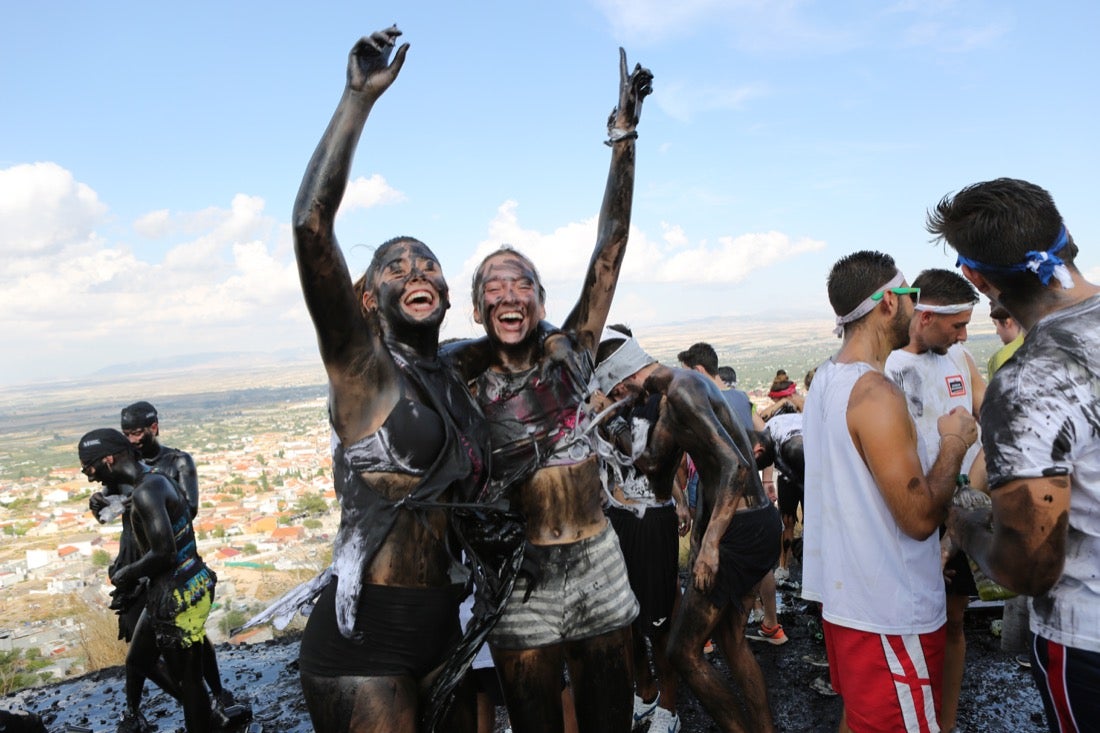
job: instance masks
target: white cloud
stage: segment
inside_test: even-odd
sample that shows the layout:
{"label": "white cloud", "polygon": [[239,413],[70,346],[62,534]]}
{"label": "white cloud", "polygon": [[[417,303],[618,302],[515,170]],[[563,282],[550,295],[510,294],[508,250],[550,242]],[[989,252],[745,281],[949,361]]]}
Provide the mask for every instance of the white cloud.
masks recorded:
{"label": "white cloud", "polygon": [[825,247],[825,242],[808,238],[791,239],[788,235],[774,231],[763,233],[756,233],[719,237],[717,247],[711,247],[705,242],[693,249],[674,253],[658,268],[652,269],[654,281],[670,283],[681,282],[685,284],[700,283],[735,283],[743,280],[754,271],[781,262],[785,262],[802,254],[818,251]]}
{"label": "white cloud", "polygon": [[349,213],[357,209],[388,205],[404,202],[406,198],[403,193],[390,187],[383,177],[378,174],[374,174],[369,178],[359,177],[349,181],[345,194],[338,211],[338,216]]}
{"label": "white cloud", "polygon": [[[700,283],[737,283],[754,271],[825,247],[825,242],[805,237],[796,239],[777,231],[718,237],[717,247],[705,241],[693,243],[680,225],[662,222],[662,242],[657,242],[636,227],[631,226],[630,239],[621,274],[620,281],[673,283],[688,286]],[[523,228],[517,216],[518,204],[507,200],[498,210],[497,215],[489,225],[489,237],[478,244],[474,255],[465,261],[459,282],[468,282],[480,261],[504,243],[512,245],[530,258],[536,265],[551,297],[555,291],[551,283],[579,283],[588,265],[596,237],[596,217],[568,224],[546,234]]]}
{"label": "white cloud", "polygon": [[[107,212],[90,187],[74,182],[70,173],[51,163],[0,170],[0,189],[26,192],[16,207],[8,198],[0,238],[6,251],[21,255],[0,265],[0,329],[22,348],[0,376],[12,378],[14,369],[24,379],[51,373],[59,365],[35,364],[47,354],[88,371],[98,365],[135,360],[159,355],[308,343],[295,265],[285,240],[288,231],[265,214],[263,199],[237,194],[228,209],[213,207],[197,212],[152,212],[134,222],[135,231],[175,240],[184,232],[193,235],[173,246],[160,261],[143,249],[107,242],[93,228]],[[41,219],[82,223],[78,226],[35,226]]]}
{"label": "white cloud", "polygon": [[88,186],[75,181],[70,172],[53,163],[41,162],[20,165],[0,170],[0,247],[7,258],[56,253],[65,245],[85,241],[90,238],[93,230],[106,214],[106,208]]}
{"label": "white cloud", "polygon": [[673,81],[661,86],[660,94],[654,96],[655,103],[669,116],[680,121],[689,122],[701,113],[718,110],[734,110],[743,108],[746,102],[769,94],[766,85],[756,83],[737,86],[732,86],[709,84],[689,84]]}

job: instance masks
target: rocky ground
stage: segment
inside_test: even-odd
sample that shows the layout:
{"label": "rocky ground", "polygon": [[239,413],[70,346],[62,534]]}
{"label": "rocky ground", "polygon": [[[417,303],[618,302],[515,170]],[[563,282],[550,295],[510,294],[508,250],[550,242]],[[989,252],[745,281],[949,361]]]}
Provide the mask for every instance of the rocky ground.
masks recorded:
{"label": "rocky ground", "polygon": [[[999,607],[972,609],[967,616],[967,668],[960,707],[959,731],[1040,733],[1045,727],[1040,698],[1028,672],[1019,668],[990,631],[991,621],[999,617]],[[816,637],[814,620],[793,588],[781,589],[780,617],[790,641],[784,645],[754,644],[755,653],[767,680],[777,727],[782,731],[835,732],[842,708],[839,698],[822,696],[810,688],[816,678],[828,676],[826,670],[807,664],[802,657],[824,655],[824,645]],[[262,644],[237,647],[222,645],[217,650],[225,684],[240,697],[250,698],[256,715],[251,728],[243,727],[236,733],[307,733],[313,730],[301,696],[296,665],[298,641],[295,637]],[[114,733],[123,701],[122,669],[112,668],[58,684],[26,690],[0,700],[0,709],[32,711],[41,715],[51,733]],[[182,713],[176,703],[150,685],[143,710],[161,732],[183,731]],[[678,705],[684,733],[717,731],[692,694],[685,689]],[[503,731],[507,724],[504,709],[498,709],[496,731]],[[725,670],[719,654],[710,657],[713,664]]]}

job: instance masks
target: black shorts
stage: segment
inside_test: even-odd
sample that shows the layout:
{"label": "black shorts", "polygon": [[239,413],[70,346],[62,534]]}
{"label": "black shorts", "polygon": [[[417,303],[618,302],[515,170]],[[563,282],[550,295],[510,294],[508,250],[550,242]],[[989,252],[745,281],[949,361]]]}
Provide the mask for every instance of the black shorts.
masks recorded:
{"label": "black shorts", "polygon": [[610,507],[607,511],[608,518],[618,538],[626,566],[630,585],[641,607],[635,626],[646,631],[667,629],[678,589],[679,535],[675,505],[649,508],[640,519],[629,510]]}
{"label": "black shorts", "polygon": [[947,596],[978,596],[978,591],[969,562],[967,555],[963,551],[958,551],[947,561],[944,570],[954,570],[955,572],[950,582],[945,581],[945,590]]}
{"label": "black shorts", "polygon": [[804,491],[802,484],[789,479],[783,474],[779,474],[776,484],[779,510],[782,517],[796,517],[799,506],[803,503]]}
{"label": "black shorts", "polygon": [[347,639],[340,632],[336,621],[335,600],[337,582],[335,578],[321,594],[309,618],[301,640],[299,667],[302,673],[323,677],[359,676],[366,677],[407,675],[419,679],[443,662],[460,638],[459,608],[460,596],[455,587],[435,588],[411,588],[375,585],[364,585],[360,594],[355,630],[364,636],[360,644]]}
{"label": "black shorts", "polygon": [[737,608],[741,608],[741,602],[779,560],[782,531],[782,522],[778,509],[773,505],[769,504],[762,508],[736,513],[720,541],[719,550],[719,567],[714,587],[707,597],[717,608],[722,608],[732,602]]}

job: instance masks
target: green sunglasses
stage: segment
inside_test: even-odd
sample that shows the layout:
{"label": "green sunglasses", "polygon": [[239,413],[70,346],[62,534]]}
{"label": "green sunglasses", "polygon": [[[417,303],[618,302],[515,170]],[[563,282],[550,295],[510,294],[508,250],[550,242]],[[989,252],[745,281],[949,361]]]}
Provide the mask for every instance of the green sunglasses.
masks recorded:
{"label": "green sunglasses", "polygon": [[892,287],[877,292],[869,296],[870,300],[875,301],[880,301],[883,297],[885,292],[888,290],[898,295],[911,295],[914,301],[918,303],[921,289],[916,287]]}

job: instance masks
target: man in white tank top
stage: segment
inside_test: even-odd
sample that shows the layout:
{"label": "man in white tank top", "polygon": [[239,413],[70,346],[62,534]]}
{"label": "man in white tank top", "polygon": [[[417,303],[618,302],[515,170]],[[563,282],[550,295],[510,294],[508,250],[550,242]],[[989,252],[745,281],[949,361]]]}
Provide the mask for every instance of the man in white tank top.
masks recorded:
{"label": "man in white tank top", "polygon": [[[959,406],[978,417],[985,388],[985,383],[972,357],[963,346],[975,304],[981,299],[965,278],[950,270],[929,269],[919,274],[912,284],[920,289],[920,300],[910,324],[910,341],[905,347],[893,351],[886,361],[886,373],[904,392],[918,435],[918,449],[922,466],[926,471],[933,465],[939,449],[938,418]],[[965,659],[964,613],[971,595],[978,595],[966,555],[957,551],[949,559],[945,567],[947,602],[946,640],[942,703],[940,721],[942,730],[949,731],[955,727]],[[972,476],[970,483],[981,489],[985,483],[984,458],[976,462],[981,446],[975,442],[963,459],[960,473]]]}
{"label": "man in white tank top", "polygon": [[831,682],[846,704],[840,730],[886,730],[937,731],[943,661],[945,606],[937,530],[946,517],[962,458],[977,438],[976,420],[963,408],[939,417],[940,451],[934,465],[926,473],[918,455],[917,434],[901,390],[882,373],[887,356],[908,342],[910,323],[919,292],[909,287],[889,255],[865,251],[846,256],[834,265],[828,279],[828,294],[844,341],[838,354],[817,370],[805,404],[803,430],[806,463],[803,597],[821,603]]}

